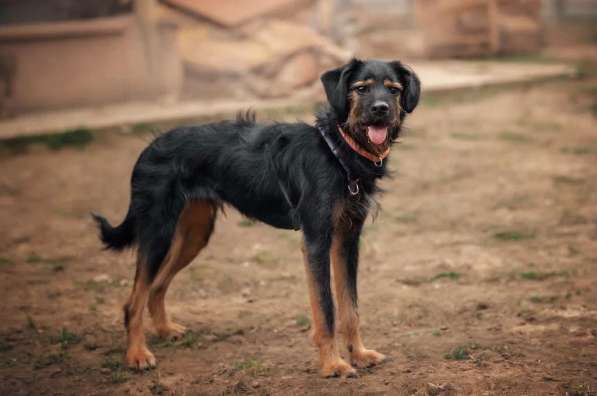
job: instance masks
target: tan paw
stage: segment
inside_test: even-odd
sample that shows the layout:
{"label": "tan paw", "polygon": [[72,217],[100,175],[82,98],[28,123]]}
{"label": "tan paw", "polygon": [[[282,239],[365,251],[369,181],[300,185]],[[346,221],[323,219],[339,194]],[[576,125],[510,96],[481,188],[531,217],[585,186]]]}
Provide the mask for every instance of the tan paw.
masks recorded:
{"label": "tan paw", "polygon": [[355,366],[359,368],[365,368],[373,366],[378,364],[382,362],[386,359],[386,356],[374,350],[364,349],[358,351],[353,351],[351,354],[351,363]]}
{"label": "tan paw", "polygon": [[158,330],[159,336],[164,339],[175,340],[180,339],[186,333],[187,329],[186,327],[173,322],[170,322]]}
{"label": "tan paw", "polygon": [[140,347],[136,348],[129,348],[126,355],[126,362],[129,368],[138,369],[143,370],[152,368],[156,366],[156,360],[154,355],[145,347]]}
{"label": "tan paw", "polygon": [[356,377],[357,375],[356,370],[352,366],[342,359],[339,358],[330,362],[329,362],[322,365],[321,373],[323,377],[338,377],[336,376],[345,377]]}

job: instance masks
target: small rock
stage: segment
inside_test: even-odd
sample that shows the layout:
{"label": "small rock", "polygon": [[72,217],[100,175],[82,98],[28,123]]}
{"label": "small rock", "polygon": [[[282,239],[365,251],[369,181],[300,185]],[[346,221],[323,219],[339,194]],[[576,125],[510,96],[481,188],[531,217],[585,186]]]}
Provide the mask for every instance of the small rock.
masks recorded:
{"label": "small rock", "polygon": [[93,278],[93,281],[98,283],[105,282],[111,282],[111,279],[109,275],[107,274],[99,274]]}

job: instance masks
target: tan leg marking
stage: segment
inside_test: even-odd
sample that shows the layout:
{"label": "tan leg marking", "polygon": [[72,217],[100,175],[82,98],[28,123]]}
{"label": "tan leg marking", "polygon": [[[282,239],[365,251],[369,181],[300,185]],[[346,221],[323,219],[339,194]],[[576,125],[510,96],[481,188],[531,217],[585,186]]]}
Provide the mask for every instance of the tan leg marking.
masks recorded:
{"label": "tan leg marking", "polygon": [[165,307],[165,298],[169,285],[176,274],[193,260],[201,249],[205,247],[213,229],[216,213],[216,209],[214,205],[206,201],[195,201],[188,204],[181,213],[169,252],[151,286],[148,306],[155,327],[159,335],[164,338],[176,338],[182,336],[186,330],[186,328],[169,320]]}
{"label": "tan leg marking", "polygon": [[145,369],[153,367],[157,364],[154,356],[147,347],[143,330],[143,315],[149,291],[147,279],[146,266],[142,258],[138,256],[134,286],[128,301],[125,307],[125,311],[127,334],[127,344],[126,363],[129,367],[139,369]]}
{"label": "tan leg marking", "polygon": [[303,254],[309,293],[313,322],[311,338],[314,343],[318,348],[320,353],[321,375],[325,377],[341,376],[344,377],[357,375],[355,369],[349,365],[346,361],[341,358],[337,348],[336,341],[334,335],[329,335],[325,323],[324,315],[320,307],[318,287],[311,272],[305,247],[303,245],[302,250]]}
{"label": "tan leg marking", "polygon": [[357,308],[353,302],[347,284],[347,268],[346,259],[343,253],[342,246],[343,240],[342,231],[335,231],[332,242],[331,255],[333,274],[333,280],[335,288],[335,296],[337,303],[337,328],[339,333],[343,335],[350,357],[351,364],[357,367],[362,368],[367,367],[381,363],[385,359],[384,355],[373,350],[366,349],[363,344],[360,334],[359,325],[359,317]]}

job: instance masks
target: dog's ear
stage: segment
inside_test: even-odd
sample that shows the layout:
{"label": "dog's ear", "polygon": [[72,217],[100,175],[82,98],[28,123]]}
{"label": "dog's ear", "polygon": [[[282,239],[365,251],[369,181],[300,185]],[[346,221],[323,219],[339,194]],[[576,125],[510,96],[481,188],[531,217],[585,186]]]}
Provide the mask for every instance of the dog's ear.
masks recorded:
{"label": "dog's ear", "polygon": [[420,81],[418,77],[411,68],[397,61],[388,63],[397,73],[401,83],[404,87],[404,90],[400,98],[400,104],[403,110],[410,114],[413,111],[419,102],[421,89],[420,85]]}
{"label": "dog's ear", "polygon": [[350,62],[336,69],[330,70],[321,75],[321,79],[328,101],[340,120],[344,120],[347,116],[348,110],[348,86],[350,75],[361,62],[361,61],[353,58]]}

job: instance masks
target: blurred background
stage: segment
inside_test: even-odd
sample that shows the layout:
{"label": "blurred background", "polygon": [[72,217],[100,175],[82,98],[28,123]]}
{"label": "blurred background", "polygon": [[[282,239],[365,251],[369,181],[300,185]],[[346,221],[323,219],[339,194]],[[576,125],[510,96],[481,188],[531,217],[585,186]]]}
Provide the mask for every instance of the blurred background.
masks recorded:
{"label": "blurred background", "polygon": [[[597,380],[597,0],[12,0],[0,0],[0,353],[0,395],[248,395],[596,395]],[[400,144],[394,144],[388,165],[394,177],[382,180],[381,210],[367,222],[360,246],[359,305],[365,344],[391,357],[383,366],[359,371],[359,379],[319,379],[317,354],[307,338],[311,323],[300,245],[301,233],[272,229],[227,208],[219,217],[210,245],[176,277],[166,299],[173,319],[190,330],[179,340],[160,340],[146,320],[148,342],[158,361],[158,369],[137,374],[123,365],[125,342],[121,308],[133,285],[134,257],[103,251],[89,213],[100,212],[116,225],[125,215],[129,202],[131,169],[140,154],[156,134],[180,125],[226,119],[245,109],[255,109],[258,121],[313,121],[314,110],[326,101],[318,78],[323,71],[343,64],[353,56],[402,60],[413,68],[423,81],[422,101],[406,121]]]}
{"label": "blurred background", "polygon": [[[409,62],[426,59],[477,59],[545,53],[554,47],[566,47],[593,40],[594,30],[590,29],[597,14],[597,0],[410,0],[247,0],[240,5],[234,0],[84,0],[0,0],[0,113],[5,117],[31,112],[145,100],[167,103],[194,100],[229,102],[235,100],[254,101],[288,97],[322,99],[318,79],[322,71],[347,61],[351,56],[400,59]],[[436,75],[446,69],[439,65],[429,70],[426,87],[433,89],[451,79],[466,78],[466,72]]]}

